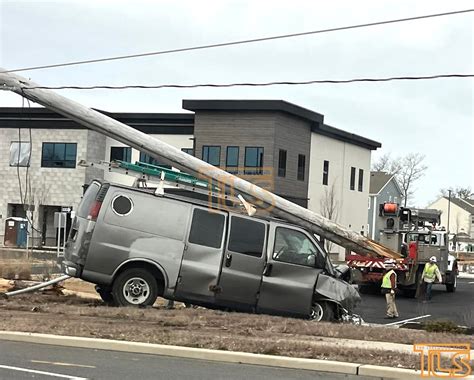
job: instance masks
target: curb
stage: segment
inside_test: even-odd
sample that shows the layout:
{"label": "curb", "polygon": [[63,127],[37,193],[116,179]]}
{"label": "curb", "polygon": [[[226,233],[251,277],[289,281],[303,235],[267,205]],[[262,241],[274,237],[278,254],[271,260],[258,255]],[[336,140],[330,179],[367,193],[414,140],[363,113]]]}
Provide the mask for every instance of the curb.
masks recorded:
{"label": "curb", "polygon": [[[225,351],[177,346],[122,341],[79,337],[63,336],[48,334],[0,331],[0,340],[34,343],[70,347],[126,352],[177,357],[232,363],[256,365],[328,372],[364,376],[372,376],[380,378],[420,379],[420,371],[371,365],[324,360],[297,358],[239,352]],[[463,379],[474,379],[473,375]]]}

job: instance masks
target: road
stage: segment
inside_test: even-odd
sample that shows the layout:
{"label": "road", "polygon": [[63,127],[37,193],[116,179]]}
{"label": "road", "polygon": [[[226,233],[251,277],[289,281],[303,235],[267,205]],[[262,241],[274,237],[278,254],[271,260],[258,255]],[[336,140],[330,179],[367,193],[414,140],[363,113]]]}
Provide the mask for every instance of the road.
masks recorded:
{"label": "road", "polygon": [[[398,320],[402,320],[430,314],[432,316],[426,319],[441,319],[450,320],[461,325],[474,326],[474,285],[474,279],[458,278],[457,288],[455,293],[447,293],[443,285],[434,285],[432,302],[427,303],[423,303],[414,298],[406,298],[401,295],[396,297],[396,302],[400,317]],[[383,295],[379,294],[361,294],[362,302],[359,306],[356,312],[360,314],[365,321],[371,323],[390,323],[397,320],[390,320],[384,319],[385,315],[385,299]],[[427,320],[422,318],[420,321]]]}
{"label": "road", "polygon": [[76,348],[3,341],[0,340],[0,379],[16,380],[21,379],[74,379],[78,380],[87,379],[138,379],[142,380],[151,379],[191,379],[195,380],[204,379],[269,379],[340,379],[359,380],[365,377],[331,373],[239,364],[215,362],[151,355]]}

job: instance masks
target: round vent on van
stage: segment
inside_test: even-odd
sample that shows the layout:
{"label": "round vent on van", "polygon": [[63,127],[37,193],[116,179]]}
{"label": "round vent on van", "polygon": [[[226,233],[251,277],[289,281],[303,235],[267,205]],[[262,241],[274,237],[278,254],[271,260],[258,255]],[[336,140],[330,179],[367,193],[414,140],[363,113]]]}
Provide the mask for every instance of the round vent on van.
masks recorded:
{"label": "round vent on van", "polygon": [[112,208],[115,213],[120,216],[125,216],[129,214],[130,214],[133,208],[133,204],[130,198],[127,197],[122,195],[118,195],[120,196],[115,197],[112,202]]}

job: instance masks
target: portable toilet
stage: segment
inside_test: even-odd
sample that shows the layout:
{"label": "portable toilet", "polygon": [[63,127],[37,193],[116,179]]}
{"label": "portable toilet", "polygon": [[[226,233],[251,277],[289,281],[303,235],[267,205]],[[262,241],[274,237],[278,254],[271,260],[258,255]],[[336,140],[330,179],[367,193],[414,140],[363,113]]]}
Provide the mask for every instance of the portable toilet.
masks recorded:
{"label": "portable toilet", "polygon": [[22,218],[18,217],[10,217],[6,219],[4,239],[4,246],[11,247],[20,247],[25,248],[27,243],[28,223],[27,219]]}

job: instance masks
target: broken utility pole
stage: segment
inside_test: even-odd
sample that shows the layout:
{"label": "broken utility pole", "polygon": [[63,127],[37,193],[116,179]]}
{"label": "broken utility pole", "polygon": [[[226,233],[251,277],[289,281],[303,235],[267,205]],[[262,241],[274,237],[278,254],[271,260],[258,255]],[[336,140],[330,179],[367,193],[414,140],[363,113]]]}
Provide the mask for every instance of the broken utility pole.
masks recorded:
{"label": "broken utility pole", "polygon": [[212,179],[233,189],[236,193],[245,195],[249,201],[256,201],[266,207],[271,208],[271,213],[290,222],[301,226],[349,250],[362,254],[390,257],[401,257],[398,253],[392,251],[383,246],[320,215],[274,194],[238,177],[228,173],[163,142],[109,117],[46,89],[36,88],[40,86],[29,80],[0,68],[0,89],[9,90],[58,113],[82,125],[148,154],[153,157],[170,162],[176,167],[188,173]]}

